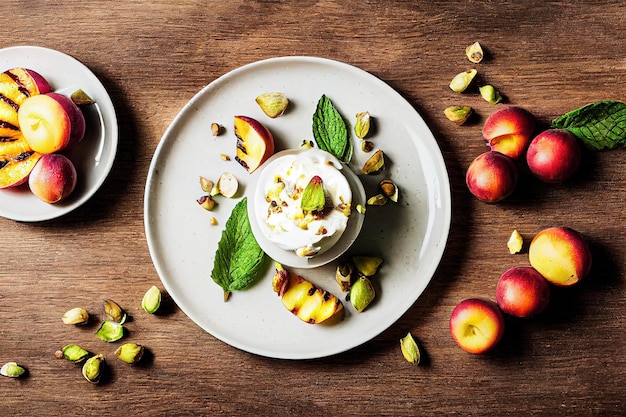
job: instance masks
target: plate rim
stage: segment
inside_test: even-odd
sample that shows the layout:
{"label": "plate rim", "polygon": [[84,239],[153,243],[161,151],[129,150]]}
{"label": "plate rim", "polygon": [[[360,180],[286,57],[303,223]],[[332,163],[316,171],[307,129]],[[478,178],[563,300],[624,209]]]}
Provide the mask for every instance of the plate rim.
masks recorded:
{"label": "plate rim", "polygon": [[[144,193],[144,227],[150,255],[161,282],[179,308],[192,322],[214,338],[230,346],[249,353],[271,358],[295,360],[315,359],[335,355],[355,348],[370,341],[385,331],[400,319],[419,298],[428,286],[441,262],[449,236],[452,215],[451,190],[449,175],[442,152],[433,133],[417,110],[397,91],[380,78],[358,67],[343,62],[321,57],[294,55],[267,58],[242,65],[214,79],[194,94],[192,98],[184,104],[164,132],[156,147],[149,166]],[[244,72],[254,70],[254,68],[287,61],[297,63],[323,64],[342,68],[350,72],[356,71],[370,82],[373,82],[393,95],[412,113],[429,134],[428,140],[437,150],[434,163],[438,169],[437,176],[437,192],[443,192],[445,196],[443,206],[438,210],[441,221],[438,239],[431,243],[438,247],[433,255],[434,262],[429,262],[429,268],[424,271],[428,278],[423,285],[416,289],[418,295],[385,326],[370,337],[357,343],[323,351],[313,355],[289,354],[276,354],[224,336],[218,331],[207,329],[195,319],[186,306],[182,304],[168,282],[169,277],[164,277],[152,239],[154,238],[150,223],[151,210],[150,203],[154,172],[165,148],[172,139],[172,134],[188,111],[212,89]],[[439,195],[440,200],[444,196]]]}
{"label": "plate rim", "polygon": [[[73,56],[55,49],[34,45],[14,45],[0,48],[0,55],[13,52],[34,53],[43,53],[58,57],[80,69],[91,82],[105,94],[97,102],[100,109],[101,122],[104,130],[100,135],[106,140],[110,140],[111,151],[108,156],[102,173],[93,184],[71,204],[61,206],[48,213],[24,215],[5,212],[0,206],[0,216],[10,220],[28,223],[42,222],[55,219],[68,214],[84,204],[98,191],[109,176],[116,158],[119,142],[119,126],[115,107],[108,92],[102,83],[89,67]],[[64,86],[57,86],[56,91],[62,90]],[[40,72],[37,68],[30,69]]]}

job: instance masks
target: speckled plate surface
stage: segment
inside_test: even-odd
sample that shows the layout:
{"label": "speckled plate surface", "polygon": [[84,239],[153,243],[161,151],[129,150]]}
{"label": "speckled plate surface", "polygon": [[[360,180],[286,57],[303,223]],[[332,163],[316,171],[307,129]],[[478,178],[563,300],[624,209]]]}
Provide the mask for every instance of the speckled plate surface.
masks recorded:
{"label": "speckled plate surface", "polygon": [[[442,155],[432,133],[412,106],[387,84],[363,70],[340,62],[315,57],[279,57],[253,63],[234,70],[210,83],[185,105],[163,135],[151,162],[145,193],[145,228],[151,256],[165,288],[181,309],[197,324],[215,337],[239,349],[271,358],[306,359],[328,356],[348,350],[372,339],[398,320],[416,301],[429,283],[440,261],[447,240],[451,217],[450,185]],[[381,256],[385,262],[374,279],[378,297],[363,313],[357,313],[341,293],[334,279],[336,261],[323,267],[295,271],[344,300],[345,316],[340,322],[314,325],[304,323],[286,310],[272,288],[273,267],[269,263],[266,274],[246,290],[234,293],[227,303],[223,301],[223,290],[210,279],[214,256],[224,226],[235,204],[244,196],[253,196],[259,170],[250,175],[233,159],[225,162],[220,155],[234,156],[236,140],[233,130],[233,116],[241,114],[255,118],[267,126],[274,135],[277,151],[299,147],[304,139],[312,139],[312,116],[322,93],[330,97],[352,129],[356,113],[369,110],[375,125],[370,140],[386,154],[387,168],[382,174],[371,177],[361,176],[367,195],[373,195],[381,178],[391,178],[400,187],[400,201],[378,207],[368,207],[362,231],[349,253]],[[199,175],[215,180],[224,171],[234,173],[241,183],[239,196],[233,199],[219,198],[214,212],[203,211],[196,201],[203,193],[199,185]],[[284,116],[272,120],[264,115],[254,100],[257,95],[272,91],[284,92],[291,101]],[[357,170],[369,156],[360,151],[359,139],[352,136],[356,151],[351,164]],[[224,134],[213,138],[209,129],[212,122],[221,123],[226,129]],[[215,217],[219,225],[211,225],[210,217]]]}

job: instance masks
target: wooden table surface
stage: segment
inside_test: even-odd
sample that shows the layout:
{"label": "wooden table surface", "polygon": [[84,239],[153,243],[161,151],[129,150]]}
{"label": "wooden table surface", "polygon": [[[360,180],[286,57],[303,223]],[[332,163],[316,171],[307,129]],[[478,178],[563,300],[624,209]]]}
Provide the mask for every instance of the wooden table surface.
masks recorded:
{"label": "wooden table surface", "polygon": [[[50,415],[177,416],[200,415],[388,415],[622,415],[626,411],[625,194],[626,155],[623,149],[586,153],[576,177],[561,185],[547,185],[523,173],[515,194],[505,202],[488,205],[473,198],[465,186],[464,176],[469,163],[486,148],[480,131],[486,116],[508,103],[529,109],[545,127],[556,116],[596,100],[626,99],[626,6],[620,1],[545,2],[541,1],[205,1],[53,2],[4,0],[3,5],[4,34],[0,46],[35,45],[55,49],[75,57],[91,69],[106,87],[115,105],[120,128],[117,157],[107,181],[85,205],[58,219],[37,223],[24,223],[2,218],[3,255],[0,282],[0,362],[17,361],[30,371],[25,379],[0,378],[0,415]],[[381,78],[400,93],[420,113],[432,131],[443,154],[451,183],[452,221],[448,243],[440,265],[425,292],[399,320],[376,338],[347,352],[326,358],[297,361],[266,358],[236,349],[214,338],[191,321],[166,295],[161,315],[147,316],[138,303],[151,284],[163,288],[148,251],[143,220],[143,197],[150,161],[165,130],[182,107],[209,82],[242,65],[266,58],[291,55],[319,56],[352,64]],[[509,255],[505,243],[514,227],[528,240],[544,227],[569,226],[587,236],[595,259],[589,278],[574,288],[554,290],[550,306],[540,317],[525,321],[508,319],[505,337],[493,353],[470,355],[458,347],[449,334],[449,313],[462,298],[477,296],[494,298],[497,279],[509,267],[528,264],[527,254]],[[131,314],[131,340],[149,347],[149,357],[130,370],[112,355],[118,344],[96,346],[108,357],[107,377],[97,386],[82,380],[79,367],[54,358],[54,352],[70,340],[95,348],[94,337],[103,298],[114,299]],[[472,66],[465,56],[465,46],[479,40],[488,53],[485,62],[475,65],[484,80],[504,93],[506,103],[493,106],[474,93],[460,95],[447,88],[453,75]],[[425,352],[424,364],[414,368],[402,357],[398,340],[410,330]],[[470,125],[456,126],[444,117],[443,108],[455,104],[470,104],[478,115]],[[67,309],[81,305],[93,314],[89,331],[65,326],[60,319]]]}

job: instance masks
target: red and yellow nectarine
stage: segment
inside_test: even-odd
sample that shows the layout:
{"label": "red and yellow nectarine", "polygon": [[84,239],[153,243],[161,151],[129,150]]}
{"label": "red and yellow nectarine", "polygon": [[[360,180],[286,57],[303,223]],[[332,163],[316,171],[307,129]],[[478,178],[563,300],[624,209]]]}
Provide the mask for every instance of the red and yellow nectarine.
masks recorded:
{"label": "red and yellow nectarine", "polygon": [[496,301],[502,311],[510,315],[521,318],[528,318],[536,315],[540,313],[547,307],[550,297],[550,288],[548,283],[541,274],[531,267],[513,267],[502,274],[497,283],[496,288]]}
{"label": "red and yellow nectarine", "polygon": [[562,182],[570,178],[579,167],[581,159],[581,150],[575,135],[564,129],[549,129],[537,135],[531,142],[526,155],[527,163],[531,171],[536,177],[545,182],[552,183]]}
{"label": "red and yellow nectarine", "polygon": [[505,326],[504,316],[495,302],[479,298],[469,298],[460,302],[454,309],[450,318],[450,331],[453,338],[462,349],[470,353],[477,354],[485,353],[493,348],[500,340],[504,334]]}
{"label": "red and yellow nectarine", "polygon": [[535,119],[533,115],[526,110],[519,107],[511,106],[499,110],[491,114],[487,119],[483,127],[482,133],[491,150],[500,152],[514,159],[520,158],[526,150],[533,136],[535,125]]}
{"label": "red and yellow nectarine", "polygon": [[509,196],[514,190],[516,186],[518,178],[518,171],[513,160],[504,154],[494,151],[488,151],[478,156],[470,165],[466,173],[466,183],[469,190],[474,196],[483,201],[492,203],[500,201]]}
{"label": "red and yellow nectarine", "polygon": [[564,287],[574,285],[587,276],[591,268],[592,256],[589,245],[579,232],[567,227],[553,227],[541,231],[532,239],[529,249],[529,262],[546,280],[555,285]]}
{"label": "red and yellow nectarine", "polygon": [[82,140],[86,128],[84,116],[79,108],[74,104],[70,98],[58,93],[48,93],[31,97],[25,100],[18,112],[19,124],[25,139],[32,149],[41,153],[53,153],[64,149]]}
{"label": "red and yellow nectarine", "polygon": [[45,202],[50,203],[55,203],[64,199],[70,195],[76,186],[77,180],[77,173],[74,165],[68,158],[61,154],[43,154],[31,172],[28,181],[29,186],[33,194]]}

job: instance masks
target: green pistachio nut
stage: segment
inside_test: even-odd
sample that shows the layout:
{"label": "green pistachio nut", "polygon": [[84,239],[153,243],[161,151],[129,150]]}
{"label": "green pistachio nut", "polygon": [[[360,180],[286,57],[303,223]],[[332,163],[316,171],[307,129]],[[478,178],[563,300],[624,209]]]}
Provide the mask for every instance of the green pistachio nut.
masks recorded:
{"label": "green pistachio nut", "polygon": [[353,256],[352,260],[358,273],[364,276],[369,277],[374,275],[378,270],[380,266],[383,262],[383,259],[379,257],[369,256]]}
{"label": "green pistachio nut", "polygon": [[421,357],[420,351],[418,346],[410,332],[404,337],[405,338],[400,339],[400,344],[402,353],[405,359],[410,363],[414,365],[419,365]]}
{"label": "green pistachio nut", "polygon": [[100,354],[93,356],[86,360],[82,368],[82,374],[85,379],[91,383],[97,384],[100,380],[104,369],[105,363],[104,355]]}
{"label": "green pistachio nut", "polygon": [[74,362],[79,362],[85,359],[89,356],[89,352],[78,345],[74,344],[70,344],[63,347],[61,351],[63,358],[69,361]]}
{"label": "green pistachio nut", "polygon": [[127,343],[122,345],[115,351],[115,355],[121,360],[129,364],[133,364],[139,361],[143,355],[144,351],[144,347],[140,345],[133,343]]}
{"label": "green pistachio nut", "polygon": [[0,369],[0,375],[7,377],[13,378],[17,378],[22,376],[26,373],[26,369],[15,362],[8,362],[3,365]]}
{"label": "green pistachio nut", "polygon": [[500,93],[491,85],[486,85],[479,88],[480,94],[482,98],[491,104],[496,104],[502,101],[502,97]]}
{"label": "green pistachio nut", "polygon": [[375,292],[373,286],[371,282],[367,277],[361,276],[351,285],[349,296],[350,296],[350,300],[353,306],[359,313],[364,311],[374,298],[375,296]]}
{"label": "green pistachio nut", "polygon": [[150,314],[156,313],[160,306],[162,298],[162,295],[158,287],[152,286],[145,294],[142,300],[141,305],[144,310]]}
{"label": "green pistachio nut", "polygon": [[124,329],[123,325],[117,322],[110,320],[105,320],[97,331],[95,336],[106,342],[114,342],[120,340],[124,335]]}
{"label": "green pistachio nut", "polygon": [[470,106],[458,105],[454,105],[456,106],[451,106],[444,109],[444,113],[447,118],[454,123],[460,125],[464,124],[466,122],[473,112],[473,110]]}
{"label": "green pistachio nut", "polygon": [[449,87],[454,91],[460,93],[465,91],[470,85],[475,77],[477,73],[477,69],[469,69],[469,70],[459,73],[453,77],[450,83]]}
{"label": "green pistachio nut", "polygon": [[69,310],[63,315],[62,320],[64,324],[74,325],[78,325],[87,323],[89,319],[89,314],[85,309],[78,307]]}

